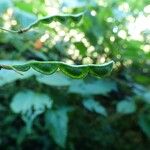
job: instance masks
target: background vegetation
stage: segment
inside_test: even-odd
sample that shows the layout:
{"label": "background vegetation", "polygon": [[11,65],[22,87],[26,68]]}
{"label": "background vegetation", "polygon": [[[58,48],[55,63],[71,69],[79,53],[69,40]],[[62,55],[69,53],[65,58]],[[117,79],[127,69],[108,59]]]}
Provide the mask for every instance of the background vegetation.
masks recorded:
{"label": "background vegetation", "polygon": [[80,22],[76,23],[68,21],[62,24],[60,22],[54,21],[48,25],[42,24],[26,33],[20,34],[5,32],[0,29],[0,64],[19,64],[25,61],[32,60],[39,60],[43,61],[52,60],[63,61],[70,64],[74,63],[76,64],[103,63],[111,60],[115,61],[114,69],[111,75],[101,79],[95,78],[89,75],[84,79],[72,79],[58,72],[50,76],[46,76],[31,70],[26,73],[22,76],[12,71],[0,70],[0,150],[30,149],[37,150],[47,150],[51,149],[58,150],[64,149],[69,150],[100,150],[98,149],[110,150],[114,149],[119,150],[146,150],[150,145],[150,47],[150,6],[147,0],[129,0],[125,1],[121,0],[57,0],[0,0],[0,26],[4,28],[16,30],[26,27],[38,18],[50,15],[62,13],[74,13],[84,12],[84,16]]}

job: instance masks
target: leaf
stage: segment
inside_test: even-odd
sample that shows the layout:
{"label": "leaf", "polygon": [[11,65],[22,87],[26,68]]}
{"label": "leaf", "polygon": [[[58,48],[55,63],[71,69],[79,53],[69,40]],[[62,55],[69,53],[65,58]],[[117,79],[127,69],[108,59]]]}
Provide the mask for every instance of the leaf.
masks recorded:
{"label": "leaf", "polygon": [[138,123],[141,128],[146,135],[150,138],[150,114],[142,114],[139,116],[139,120]]}
{"label": "leaf", "polygon": [[50,132],[50,134],[53,138],[56,143],[60,146],[64,148],[66,143],[67,134],[68,130],[68,117],[67,115],[68,109],[62,108],[61,109],[48,111],[46,114],[45,118],[46,122],[46,125]]}
{"label": "leaf", "polygon": [[17,80],[20,80],[31,77],[33,74],[33,72],[31,71],[28,72],[23,75],[18,74],[13,71],[3,70],[1,70],[0,73],[0,86],[4,86],[6,84],[13,82]]}
{"label": "leaf", "polygon": [[88,6],[89,7],[95,6],[96,5],[96,1],[94,0],[83,0],[85,1],[78,0],[74,0],[70,1],[66,0],[63,0],[59,2],[63,4],[60,5],[63,5],[61,6],[69,9],[73,8],[77,8],[84,7],[84,8]]}
{"label": "leaf", "polygon": [[0,0],[0,15],[5,12],[8,8],[13,6],[12,1],[10,0]]}
{"label": "leaf", "polygon": [[110,62],[98,65],[98,64],[80,65],[69,65],[63,62],[55,61],[31,61],[27,63],[22,65],[1,65],[0,64],[1,68],[10,70],[19,71],[17,72],[21,71],[24,72],[32,68],[37,71],[43,74],[49,75],[55,72],[59,69],[65,74],[73,78],[84,78],[88,73],[92,73],[94,76],[101,77],[108,75],[112,71],[113,65],[113,63],[115,62],[111,61]]}
{"label": "leaf", "polygon": [[13,111],[13,112],[18,113],[20,113],[24,114],[30,110],[39,111],[39,109],[42,113],[44,111],[46,107],[49,108],[53,107],[52,106],[52,101],[48,95],[39,93],[36,93],[30,90],[24,90],[26,91],[21,91],[17,93],[16,94],[13,98],[11,103],[10,106]]}
{"label": "leaf", "polygon": [[90,82],[86,82],[82,80],[76,80],[72,81],[71,86],[69,88],[69,93],[73,93],[83,95],[83,96],[86,95],[106,95],[110,92],[113,91],[117,91],[117,86],[115,82],[111,80],[105,79],[100,79],[102,80],[97,80]]}
{"label": "leaf", "polygon": [[13,112],[17,113],[21,113],[22,114],[22,118],[26,124],[26,129],[27,133],[31,133],[32,129],[32,125],[35,118],[40,114],[44,112],[46,108],[49,108],[49,110],[52,106],[52,100],[48,95],[40,93],[35,93],[34,91],[28,90],[24,90],[26,91],[21,91],[16,94],[13,98],[11,103],[10,106]]}
{"label": "leaf", "polygon": [[65,0],[61,1],[63,7],[71,8],[75,8],[75,7],[79,8],[85,6],[86,6],[86,1],[74,0],[72,1]]}
{"label": "leaf", "polygon": [[87,52],[87,47],[82,43],[84,42],[75,42],[74,44],[79,51],[80,53],[80,55],[85,56],[86,56]]}
{"label": "leaf", "polygon": [[144,101],[150,104],[150,92],[148,91],[149,92],[145,92],[143,95],[143,97]]}
{"label": "leaf", "polygon": [[104,116],[107,116],[107,112],[105,108],[98,102],[93,99],[86,99],[88,100],[84,100],[83,103],[84,107],[90,111],[93,112],[95,112]]}
{"label": "leaf", "polygon": [[56,72],[56,73],[50,76],[45,76],[43,75],[39,76],[36,78],[38,82],[43,83],[47,85],[54,86],[60,86],[58,87],[63,86],[69,86],[71,84],[71,80],[67,77],[62,74],[63,73]]}
{"label": "leaf", "polygon": [[28,26],[37,20],[36,16],[31,13],[29,13],[19,9],[15,9],[13,16],[19,25],[19,27],[24,28]]}
{"label": "leaf", "polygon": [[132,100],[124,100],[120,101],[117,105],[117,109],[116,107],[118,113],[125,114],[130,114],[135,112],[136,110],[136,106],[134,101]]}

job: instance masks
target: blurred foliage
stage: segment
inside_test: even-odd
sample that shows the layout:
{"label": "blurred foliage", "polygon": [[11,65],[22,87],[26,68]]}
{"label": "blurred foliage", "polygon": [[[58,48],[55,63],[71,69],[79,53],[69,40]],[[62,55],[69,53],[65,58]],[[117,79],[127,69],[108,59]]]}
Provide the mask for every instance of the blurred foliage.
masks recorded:
{"label": "blurred foliage", "polygon": [[45,76],[31,69],[22,76],[14,72],[5,70],[0,70],[0,136],[0,149],[4,150],[6,149],[10,150],[23,149],[47,150],[51,149],[58,150],[64,149],[69,150],[97,150],[102,149],[107,150],[111,149],[122,150],[128,150],[132,149],[145,150],[150,146],[150,38],[148,24],[150,16],[150,7],[148,0],[129,0],[125,1],[121,0],[57,0],[53,1],[47,0],[0,0],[0,26],[12,30],[17,30],[27,26],[38,18],[57,13],[74,13],[85,12],[83,19],[80,23],[70,22],[65,21],[62,25],[59,21],[54,21],[49,24],[41,24],[28,32],[21,34],[5,32],[0,30],[0,64],[21,64],[28,60],[55,61],[63,61],[67,63],[83,64],[94,63],[104,63],[105,61],[114,60],[115,62],[114,70],[111,76],[100,79],[89,76],[82,80],[71,79],[58,72],[50,76]]}

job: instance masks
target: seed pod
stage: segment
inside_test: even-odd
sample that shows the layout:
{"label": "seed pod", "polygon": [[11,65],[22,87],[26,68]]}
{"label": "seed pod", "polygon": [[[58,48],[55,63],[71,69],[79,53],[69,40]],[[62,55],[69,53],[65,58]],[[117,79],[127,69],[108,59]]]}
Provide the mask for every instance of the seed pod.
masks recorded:
{"label": "seed pod", "polygon": [[4,67],[1,68],[12,70],[25,72],[31,68],[32,68],[37,71],[43,74],[49,75],[57,71],[58,69],[68,76],[72,77],[73,78],[84,78],[89,73],[93,75],[93,76],[102,77],[110,74],[111,70],[112,72],[114,62],[112,61],[111,61],[107,63],[101,64],[97,64],[79,65],[70,65],[63,62],[55,61],[43,61],[45,62],[39,61],[31,61],[27,63],[22,65],[16,65]]}

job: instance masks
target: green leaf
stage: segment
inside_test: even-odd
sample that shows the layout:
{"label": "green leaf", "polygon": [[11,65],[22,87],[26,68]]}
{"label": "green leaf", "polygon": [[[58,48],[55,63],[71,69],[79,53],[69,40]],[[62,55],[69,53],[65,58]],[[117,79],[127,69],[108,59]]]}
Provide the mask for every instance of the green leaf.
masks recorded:
{"label": "green leaf", "polygon": [[62,109],[48,111],[46,114],[45,118],[46,122],[46,125],[50,132],[50,134],[53,138],[56,143],[60,146],[64,148],[66,143],[67,134],[68,130],[68,114],[67,116],[68,109],[64,108],[60,108]]}
{"label": "green leaf", "polygon": [[150,104],[150,92],[148,91],[149,92],[145,92],[143,95],[143,97],[144,101]]}
{"label": "green leaf", "polygon": [[93,99],[87,99],[83,101],[83,104],[85,108],[92,112],[95,112],[104,116],[107,116],[107,112],[105,108],[98,102]]}
{"label": "green leaf", "polygon": [[139,122],[138,120],[139,125],[145,134],[150,138],[150,114],[141,114],[139,117]]}
{"label": "green leaf", "polygon": [[97,65],[99,64],[80,65],[69,65],[63,62],[55,61],[32,61],[25,64],[17,65],[0,65],[1,68],[10,70],[19,71],[17,72],[21,71],[23,72],[29,70],[31,68],[32,68],[37,71],[43,74],[49,75],[55,72],[59,69],[65,74],[73,78],[84,78],[88,73],[92,73],[94,76],[101,77],[108,75],[112,71],[113,65],[113,63],[115,62],[111,61],[107,63],[101,64]]}
{"label": "green leaf", "polygon": [[3,70],[1,70],[0,73],[0,86],[4,86],[4,85],[9,83],[14,82],[17,80],[20,80],[28,78],[32,76],[33,76],[34,73],[31,71],[27,72],[23,75],[18,74],[13,71]]}
{"label": "green leaf", "polygon": [[57,72],[56,73],[50,76],[46,76],[42,75],[36,77],[38,78],[36,78],[38,82],[48,85],[53,86],[59,86],[57,87],[64,86],[69,86],[71,84],[71,80],[67,77],[61,73]]}
{"label": "green leaf", "polygon": [[36,93],[30,90],[24,90],[26,91],[21,91],[17,93],[16,94],[13,98],[11,103],[10,106],[13,112],[17,113],[21,113],[24,114],[33,109],[35,111],[39,111],[39,109],[42,113],[44,111],[46,107],[49,108],[51,108],[52,104],[52,101],[48,95],[39,93]]}
{"label": "green leaf", "polygon": [[80,53],[80,55],[85,56],[86,56],[87,52],[87,47],[81,42],[75,42],[74,44],[79,51]]}
{"label": "green leaf", "polygon": [[124,100],[120,101],[117,105],[117,109],[116,107],[118,113],[125,114],[130,114],[135,112],[136,110],[136,106],[134,101],[132,100]]}
{"label": "green leaf", "polygon": [[13,16],[19,25],[20,28],[24,28],[28,26],[37,20],[37,17],[31,13],[29,13],[19,9],[15,9]]}
{"label": "green leaf", "polygon": [[12,1],[10,0],[0,0],[0,15],[5,12],[8,8],[13,6]]}
{"label": "green leaf", "polygon": [[48,95],[40,93],[35,93],[34,91],[28,90],[24,90],[26,91],[21,91],[17,93],[16,94],[13,98],[11,103],[10,106],[13,112],[17,113],[21,113],[22,114],[22,118],[26,124],[26,129],[27,133],[31,133],[32,129],[32,125],[35,118],[40,114],[44,112],[46,108],[49,108],[49,110],[52,106],[52,100]]}
{"label": "green leaf", "polygon": [[71,86],[69,88],[69,93],[73,93],[83,95],[83,96],[86,95],[106,95],[110,92],[113,91],[117,91],[117,86],[115,82],[111,80],[105,79],[100,79],[102,80],[97,80],[90,82],[86,82],[82,80],[76,80],[72,81]]}
{"label": "green leaf", "polygon": [[84,8],[88,6],[89,7],[95,6],[96,4],[96,0],[85,0],[83,1],[79,0],[75,0],[69,1],[67,0],[64,0],[60,1],[60,2],[63,7],[71,9],[72,8],[77,8],[84,7]]}

